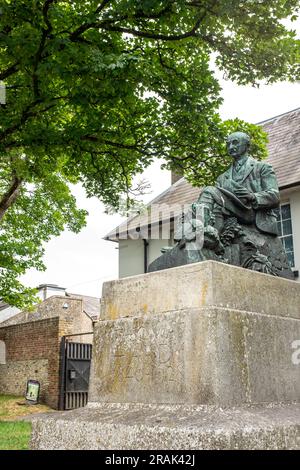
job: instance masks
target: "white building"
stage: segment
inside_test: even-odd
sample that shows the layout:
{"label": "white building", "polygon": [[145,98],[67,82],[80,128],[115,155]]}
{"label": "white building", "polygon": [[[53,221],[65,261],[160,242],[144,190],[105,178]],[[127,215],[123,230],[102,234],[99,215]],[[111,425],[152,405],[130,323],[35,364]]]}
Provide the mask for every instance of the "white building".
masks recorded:
{"label": "white building", "polygon": [[[162,247],[173,244],[172,235],[174,228],[174,220],[182,211],[184,205],[189,205],[198,199],[200,189],[191,186],[183,177],[176,181],[164,192],[148,204],[146,213],[133,215],[115,229],[106,235],[105,239],[119,244],[119,278],[145,273],[149,264],[160,255]],[[297,280],[300,267],[300,108],[294,110],[259,123],[268,134],[269,139],[268,150],[269,155],[267,160],[273,167],[276,173],[281,197],[281,205],[278,214],[278,225],[285,249]]]}

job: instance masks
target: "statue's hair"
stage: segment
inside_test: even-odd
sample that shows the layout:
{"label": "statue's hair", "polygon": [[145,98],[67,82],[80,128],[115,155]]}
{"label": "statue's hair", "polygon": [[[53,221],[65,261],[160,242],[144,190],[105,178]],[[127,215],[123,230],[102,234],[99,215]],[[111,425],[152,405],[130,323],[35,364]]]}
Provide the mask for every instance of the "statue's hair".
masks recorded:
{"label": "statue's hair", "polygon": [[227,138],[227,141],[229,137],[235,134],[239,136],[239,137],[243,136],[243,137],[247,143],[249,147],[250,145],[250,141],[251,141],[250,137],[247,133],[239,131],[235,132],[234,132],[230,134]]}

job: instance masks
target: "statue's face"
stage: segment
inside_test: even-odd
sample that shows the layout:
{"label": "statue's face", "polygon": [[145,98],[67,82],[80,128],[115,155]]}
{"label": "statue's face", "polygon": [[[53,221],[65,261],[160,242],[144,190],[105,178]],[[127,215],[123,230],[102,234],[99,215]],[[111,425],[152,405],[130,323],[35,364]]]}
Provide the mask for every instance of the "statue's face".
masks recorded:
{"label": "statue's face", "polygon": [[237,158],[247,153],[248,147],[248,143],[247,138],[244,134],[239,132],[240,133],[234,133],[228,136],[227,141],[227,148],[228,152],[233,158]]}

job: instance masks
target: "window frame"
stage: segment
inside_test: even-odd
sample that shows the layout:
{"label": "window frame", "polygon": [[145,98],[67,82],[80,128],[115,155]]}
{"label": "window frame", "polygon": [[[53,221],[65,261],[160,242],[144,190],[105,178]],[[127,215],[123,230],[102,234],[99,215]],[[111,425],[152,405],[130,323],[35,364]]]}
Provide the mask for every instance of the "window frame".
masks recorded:
{"label": "window frame", "polygon": [[[287,201],[279,205],[277,212],[276,210],[277,224],[278,230],[280,227],[279,234],[280,235],[278,235],[281,240],[289,262],[291,268],[295,268],[295,256],[294,243],[293,226],[291,209],[291,205],[289,201]],[[285,206],[289,206],[289,217],[287,218],[282,219],[282,208]],[[283,231],[284,224],[282,223],[289,221],[290,221],[290,233],[288,233],[284,234],[284,229]],[[292,249],[287,251],[286,247],[285,240],[286,238],[291,238]]]}

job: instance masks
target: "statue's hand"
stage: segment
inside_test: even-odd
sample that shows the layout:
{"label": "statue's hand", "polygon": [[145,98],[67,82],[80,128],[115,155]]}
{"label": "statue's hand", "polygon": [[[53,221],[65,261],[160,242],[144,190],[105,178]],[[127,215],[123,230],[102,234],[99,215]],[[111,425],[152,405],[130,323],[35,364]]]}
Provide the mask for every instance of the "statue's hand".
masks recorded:
{"label": "statue's hand", "polygon": [[234,192],[237,197],[241,199],[245,199],[246,201],[253,202],[255,201],[255,197],[254,194],[247,189],[243,187],[239,187],[241,188],[236,188]]}

